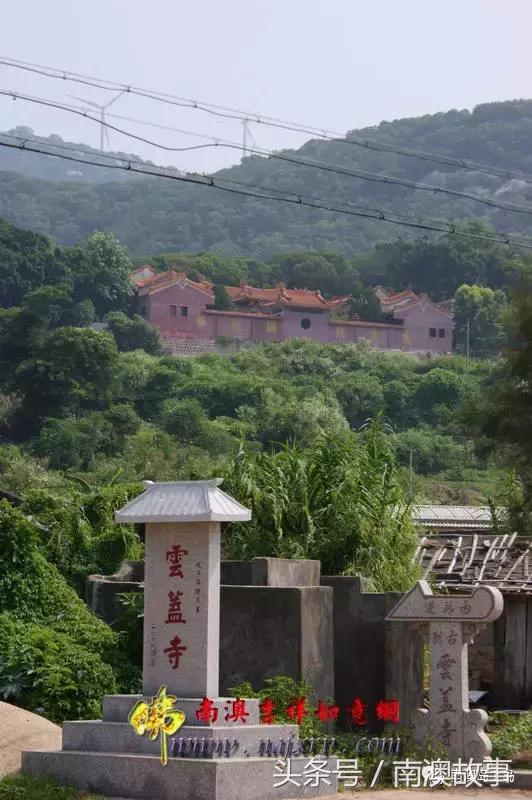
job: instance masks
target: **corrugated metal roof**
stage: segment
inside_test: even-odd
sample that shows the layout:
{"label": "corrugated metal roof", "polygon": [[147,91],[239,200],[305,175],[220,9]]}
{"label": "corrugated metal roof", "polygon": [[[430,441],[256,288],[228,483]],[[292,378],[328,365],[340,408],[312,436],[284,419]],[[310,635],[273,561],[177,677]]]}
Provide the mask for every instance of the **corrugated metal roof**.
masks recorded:
{"label": "corrugated metal roof", "polygon": [[221,480],[216,479],[204,481],[152,482],[144,481],[145,491],[115,513],[116,522],[129,523],[156,522],[247,521],[251,520],[251,511],[218,488]]}
{"label": "corrugated metal roof", "polygon": [[412,511],[412,517],[415,524],[424,526],[428,528],[445,528],[489,530],[493,527],[493,522],[490,508],[486,506],[448,506],[429,505],[425,506],[413,506]]}

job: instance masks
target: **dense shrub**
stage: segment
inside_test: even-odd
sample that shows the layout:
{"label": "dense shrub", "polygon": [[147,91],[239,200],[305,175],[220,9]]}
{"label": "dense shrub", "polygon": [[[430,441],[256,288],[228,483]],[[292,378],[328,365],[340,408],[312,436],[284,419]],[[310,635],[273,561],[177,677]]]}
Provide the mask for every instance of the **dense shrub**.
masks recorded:
{"label": "dense shrub", "polygon": [[115,692],[117,687],[112,667],[90,648],[73,642],[70,634],[60,633],[52,628],[20,622],[10,613],[0,613],[0,696],[9,701],[15,700],[19,705],[42,714],[54,721],[61,722],[65,719],[99,718],[101,710],[102,695]]}

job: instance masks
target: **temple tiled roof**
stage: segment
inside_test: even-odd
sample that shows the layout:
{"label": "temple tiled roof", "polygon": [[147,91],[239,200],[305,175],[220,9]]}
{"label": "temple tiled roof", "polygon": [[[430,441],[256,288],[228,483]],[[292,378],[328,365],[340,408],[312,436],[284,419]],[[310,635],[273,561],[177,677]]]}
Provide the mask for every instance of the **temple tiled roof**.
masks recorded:
{"label": "temple tiled roof", "polygon": [[191,281],[184,272],[179,272],[172,269],[159,273],[154,273],[145,277],[135,277],[137,271],[133,272],[131,277],[136,287],[140,294],[151,294],[178,283],[186,283],[187,285],[207,293],[212,294],[212,290],[213,284],[206,280],[200,281]]}
{"label": "temple tiled roof", "polygon": [[379,300],[382,310],[387,313],[391,313],[395,311],[402,311],[415,306],[423,301],[437,309],[443,314],[450,317],[453,316],[452,312],[446,307],[434,303],[426,293],[417,294],[413,290],[409,289],[395,293],[388,293],[379,286],[376,286],[374,291]]}
{"label": "temple tiled roof", "polygon": [[237,303],[245,301],[250,302],[255,302],[261,305],[281,305],[289,307],[316,309],[331,309],[343,305],[349,300],[349,296],[336,297],[325,299],[319,290],[295,289],[287,289],[282,283],[273,288],[266,288],[254,287],[241,283],[240,286],[226,286],[226,291],[233,302]]}
{"label": "temple tiled roof", "polygon": [[278,315],[269,313],[265,313],[250,311],[236,311],[212,309],[205,309],[202,313],[210,315],[243,318],[257,318],[271,320],[279,319]]}

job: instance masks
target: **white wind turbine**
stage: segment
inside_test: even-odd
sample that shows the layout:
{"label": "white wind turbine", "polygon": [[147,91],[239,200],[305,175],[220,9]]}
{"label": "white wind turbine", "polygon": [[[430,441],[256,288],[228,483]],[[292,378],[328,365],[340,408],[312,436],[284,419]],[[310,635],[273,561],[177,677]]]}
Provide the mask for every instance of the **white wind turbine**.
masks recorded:
{"label": "white wind turbine", "polygon": [[109,146],[110,140],[108,130],[106,126],[106,121],[105,114],[106,110],[120,98],[124,94],[125,90],[122,90],[113,98],[105,104],[98,104],[92,101],[78,97],[68,95],[73,99],[75,99],[93,107],[100,111],[100,150],[104,153],[105,145]]}

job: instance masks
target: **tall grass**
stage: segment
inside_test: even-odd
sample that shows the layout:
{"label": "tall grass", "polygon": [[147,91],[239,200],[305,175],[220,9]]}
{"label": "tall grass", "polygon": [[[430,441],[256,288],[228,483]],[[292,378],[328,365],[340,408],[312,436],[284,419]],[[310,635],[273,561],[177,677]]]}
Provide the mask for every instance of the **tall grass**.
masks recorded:
{"label": "tall grass", "polygon": [[410,507],[398,477],[393,439],[381,416],[377,416],[362,430],[354,434],[322,435],[310,449],[303,450],[295,444],[287,444],[277,453],[253,455],[243,447],[231,463],[223,487],[253,510],[252,523],[230,525],[225,533],[224,554],[226,558],[247,559],[259,556],[320,559],[323,574],[363,575],[376,591],[403,590],[409,588],[417,578],[417,570],[412,561],[417,541],[411,520]]}

